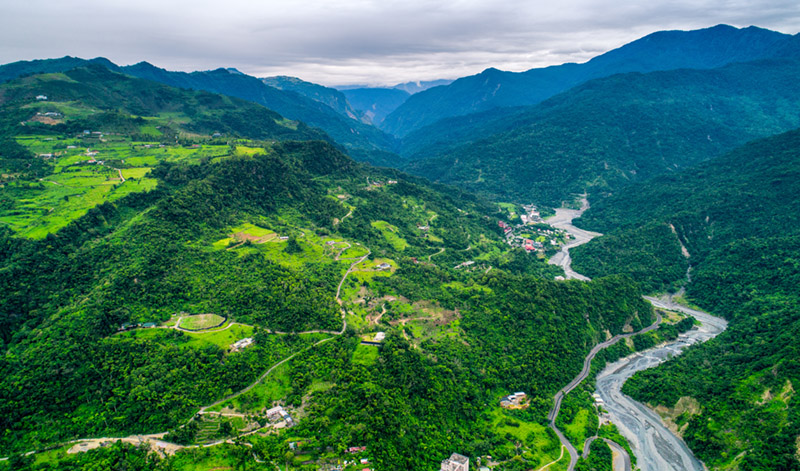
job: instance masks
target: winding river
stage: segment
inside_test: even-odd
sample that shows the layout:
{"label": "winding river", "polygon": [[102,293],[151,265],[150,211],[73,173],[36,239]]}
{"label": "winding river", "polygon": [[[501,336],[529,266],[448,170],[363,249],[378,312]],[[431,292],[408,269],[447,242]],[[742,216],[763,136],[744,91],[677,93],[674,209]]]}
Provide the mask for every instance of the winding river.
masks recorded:
{"label": "winding river", "polygon": [[[727,321],[701,311],[690,309],[674,303],[671,295],[659,298],[644,297],[658,308],[680,311],[697,319],[702,324],[681,335],[675,340],[629,356],[607,366],[596,377],[596,387],[610,418],[630,444],[637,459],[637,466],[643,471],[701,471],[705,469],[681,438],[668,429],[657,413],[622,393],[621,388],[625,381],[637,372],[653,367],[680,353],[690,345],[707,341],[722,332],[727,326]],[[588,280],[588,277],[572,271],[569,249],[587,242],[600,234],[579,229],[572,225],[572,220],[582,214],[588,207],[588,203],[584,197],[582,208],[578,210],[560,209],[546,223],[570,233],[575,239],[563,247],[561,251],[550,259],[550,263],[562,266],[568,279]],[[571,461],[569,470],[575,466]]]}

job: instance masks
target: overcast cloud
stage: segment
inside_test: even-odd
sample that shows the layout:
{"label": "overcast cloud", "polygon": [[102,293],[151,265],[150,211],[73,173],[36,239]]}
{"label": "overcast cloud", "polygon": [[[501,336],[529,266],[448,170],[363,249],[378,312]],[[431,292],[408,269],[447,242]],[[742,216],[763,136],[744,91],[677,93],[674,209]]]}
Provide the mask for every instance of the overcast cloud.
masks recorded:
{"label": "overcast cloud", "polygon": [[754,25],[795,35],[800,29],[800,3],[796,0],[642,0],[636,3],[607,0],[513,0],[497,1],[441,0],[437,2],[413,0],[337,0],[283,1],[230,0],[213,2],[193,0],[55,0],[0,0],[0,59],[2,63],[68,55],[88,58],[103,56],[122,66],[145,60],[166,69],[189,71],[231,66],[254,76],[291,75],[326,85],[362,83],[375,85],[471,75],[490,67],[516,71],[566,62],[581,62],[655,31],[669,29],[697,29],[725,23],[740,27]]}

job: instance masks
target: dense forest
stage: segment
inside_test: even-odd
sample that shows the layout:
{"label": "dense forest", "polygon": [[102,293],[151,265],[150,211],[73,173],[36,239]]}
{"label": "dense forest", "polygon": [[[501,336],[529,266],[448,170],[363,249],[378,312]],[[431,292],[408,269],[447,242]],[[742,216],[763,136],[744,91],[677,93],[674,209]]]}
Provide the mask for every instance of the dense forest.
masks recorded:
{"label": "dense forest", "polygon": [[[736,463],[740,469],[798,469],[795,438],[800,434],[797,403],[793,398],[795,385],[800,381],[797,345],[800,270],[797,255],[800,248],[800,185],[800,130],[750,143],[724,156],[675,175],[662,177],[597,202],[578,223],[610,234],[575,251],[576,263],[597,274],[629,273],[649,289],[680,284],[682,266],[676,265],[671,275],[667,268],[680,261],[680,250],[674,246],[679,237],[688,250],[692,281],[686,286],[689,299],[707,310],[732,320],[729,329],[705,345],[694,348],[660,368],[637,373],[625,386],[625,392],[647,403],[672,407],[683,397],[698,401],[700,409],[680,416],[684,439],[703,461],[715,468]],[[656,260],[665,268],[651,271],[641,270],[640,260]],[[641,228],[668,225],[676,230],[647,231]],[[656,249],[668,243],[669,250]]]}
{"label": "dense forest", "polygon": [[[750,140],[793,129],[800,125],[795,109],[800,99],[792,80],[798,73],[798,61],[787,60],[734,64],[714,70],[681,70],[661,72],[623,74],[591,81],[551,98],[537,106],[524,108],[512,114],[499,110],[477,116],[452,119],[414,134],[414,141],[424,140],[431,143],[429,150],[416,148],[415,158],[404,167],[409,172],[484,193],[497,200],[531,201],[556,207],[576,194],[612,192],[632,182],[641,181],[721,155]],[[441,137],[454,140],[440,142]]]}
{"label": "dense forest", "polygon": [[[388,169],[377,169],[354,162],[319,132],[252,104],[203,92],[182,91],[92,66],[55,74],[29,76],[3,84],[2,163],[9,172],[3,185],[0,242],[0,451],[18,469],[80,469],[112,463],[132,469],[181,469],[189,459],[206,459],[190,449],[163,460],[124,443],[74,456],[65,454],[73,439],[169,432],[168,439],[181,443],[207,443],[207,420],[196,416],[201,407],[231,396],[231,405],[255,416],[278,401],[299,415],[298,425],[276,436],[251,435],[248,444],[263,459],[302,466],[304,454],[286,458],[289,441],[313,442],[315,453],[335,460],[346,447],[364,443],[378,469],[428,469],[454,451],[497,456],[499,470],[541,465],[558,457],[557,439],[544,425],[553,393],[580,370],[585,353],[606,336],[652,323],[653,312],[629,277],[610,277],[588,283],[551,281],[562,272],[535,255],[508,246],[498,225],[499,207],[471,194]],[[523,413],[506,413],[496,404],[500,395],[519,389],[528,391],[532,406]],[[208,334],[180,328],[183,319],[206,313],[221,315],[221,328]],[[283,359],[287,366],[264,380],[270,397],[237,393]],[[388,333],[381,347],[360,345],[361,338],[378,330]],[[244,457],[237,445],[213,451],[228,463]],[[233,437],[241,427],[222,420],[213,437]],[[53,447],[45,461],[14,454]],[[252,347],[236,352],[231,344],[246,337],[255,339]],[[50,204],[42,211],[27,206],[32,194]],[[88,153],[98,148],[110,168],[101,165]],[[70,206],[78,199],[90,205],[80,212]],[[39,165],[11,167],[19,160]],[[46,92],[46,103],[34,98]]]}

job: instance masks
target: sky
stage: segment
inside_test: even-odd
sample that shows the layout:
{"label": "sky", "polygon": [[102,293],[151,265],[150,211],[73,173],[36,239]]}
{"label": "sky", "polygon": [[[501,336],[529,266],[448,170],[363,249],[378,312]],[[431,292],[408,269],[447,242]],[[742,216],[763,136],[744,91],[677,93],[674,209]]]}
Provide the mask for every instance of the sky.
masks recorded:
{"label": "sky", "polygon": [[459,77],[478,73],[489,67],[517,71],[567,62],[581,62],[658,30],[694,30],[724,23],[739,27],[754,25],[791,34],[800,32],[800,3],[796,0],[565,0],[401,0],[222,0],[0,0],[0,63],[70,55],[84,58],[105,57],[122,66],[143,61],[171,70],[189,71],[231,67],[258,77],[289,75],[330,86],[354,84],[391,85],[403,82]]}

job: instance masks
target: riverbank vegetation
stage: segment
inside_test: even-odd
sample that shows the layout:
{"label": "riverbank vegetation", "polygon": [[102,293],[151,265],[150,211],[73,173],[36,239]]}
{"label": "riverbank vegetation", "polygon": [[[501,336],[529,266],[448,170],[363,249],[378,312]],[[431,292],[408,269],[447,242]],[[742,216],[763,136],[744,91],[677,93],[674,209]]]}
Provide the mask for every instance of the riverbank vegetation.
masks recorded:
{"label": "riverbank vegetation", "polygon": [[[700,412],[682,418],[684,439],[704,462],[715,469],[737,466],[741,469],[798,469],[795,439],[800,433],[799,409],[792,392],[799,382],[796,340],[800,321],[796,314],[800,301],[798,294],[800,232],[800,130],[750,143],[731,153],[687,171],[663,178],[597,202],[578,224],[608,232],[610,236],[651,240],[636,246],[648,247],[667,243],[656,239],[678,238],[688,250],[692,281],[687,287],[688,300],[731,321],[728,330],[706,344],[689,349],[685,354],[657,369],[640,372],[627,382],[623,391],[649,404],[673,407],[680,398],[687,397],[699,401]],[[637,270],[632,258],[619,257],[620,247],[592,242],[586,250],[576,252],[576,258],[583,266],[594,266],[599,274],[635,272],[637,278],[645,287],[662,284],[659,271],[649,274]],[[649,224],[672,225],[677,233],[644,233],[636,228]],[[674,249],[663,257],[668,267],[676,253]],[[598,260],[616,260],[613,265]]]}

